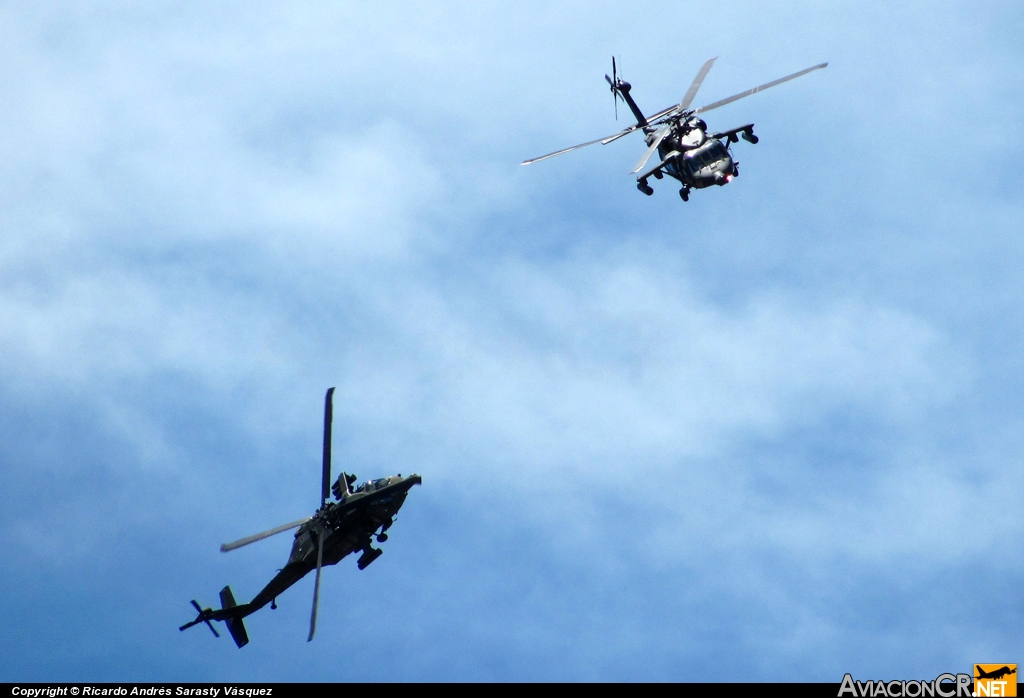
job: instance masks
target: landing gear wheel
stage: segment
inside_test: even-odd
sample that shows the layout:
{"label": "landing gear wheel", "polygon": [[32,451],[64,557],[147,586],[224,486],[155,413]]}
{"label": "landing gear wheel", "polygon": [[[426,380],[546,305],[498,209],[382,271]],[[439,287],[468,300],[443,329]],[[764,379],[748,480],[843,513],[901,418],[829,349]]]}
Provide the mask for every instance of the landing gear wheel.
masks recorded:
{"label": "landing gear wheel", "polygon": [[271,602],[270,607],[273,611],[274,610],[277,608],[276,599],[273,599]]}
{"label": "landing gear wheel", "polygon": [[688,201],[689,197],[689,191],[690,191],[688,187],[684,187],[679,190],[679,195],[684,202]]}
{"label": "landing gear wheel", "polygon": [[378,543],[382,543],[388,540],[388,536],[387,534],[382,532],[376,536],[376,540]]}
{"label": "landing gear wheel", "polygon": [[646,179],[642,180],[638,180],[637,185],[638,190],[648,196],[652,195],[654,191],[648,184]]}

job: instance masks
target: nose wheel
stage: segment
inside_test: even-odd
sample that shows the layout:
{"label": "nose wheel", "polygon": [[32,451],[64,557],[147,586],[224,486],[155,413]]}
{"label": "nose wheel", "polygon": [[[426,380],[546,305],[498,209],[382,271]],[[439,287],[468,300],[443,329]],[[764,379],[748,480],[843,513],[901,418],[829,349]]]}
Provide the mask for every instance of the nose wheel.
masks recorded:
{"label": "nose wheel", "polygon": [[679,191],[679,195],[681,199],[685,202],[689,200],[690,187],[684,185]]}
{"label": "nose wheel", "polygon": [[386,541],[388,539],[388,535],[382,532],[376,536],[376,540],[378,543],[382,543]]}

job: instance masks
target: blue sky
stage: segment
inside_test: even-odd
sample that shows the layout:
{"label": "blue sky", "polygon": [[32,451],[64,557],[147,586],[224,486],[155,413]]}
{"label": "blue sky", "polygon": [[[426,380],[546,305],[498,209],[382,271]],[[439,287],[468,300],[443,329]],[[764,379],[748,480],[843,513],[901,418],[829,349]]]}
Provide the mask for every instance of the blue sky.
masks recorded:
{"label": "blue sky", "polygon": [[[100,2],[89,5],[0,3],[0,619],[0,680],[839,680],[845,671],[864,678],[928,678],[978,662],[1021,662],[1024,410],[1024,213],[1021,202],[1024,10],[1019,3],[645,3],[416,4]],[[308,578],[247,622],[252,642],[243,651],[201,629],[176,630],[226,584],[248,600],[286,560],[287,535],[222,556],[217,545],[311,513],[317,504],[322,395],[335,384],[335,465],[365,477],[422,473],[378,562],[361,573],[349,559],[325,573],[317,640],[304,643],[313,581]],[[825,60],[829,68],[707,114],[712,129],[756,122],[760,144],[734,146],[743,176],[682,203],[666,180],[645,198],[627,174],[643,149],[639,135],[522,168],[519,161],[618,130],[604,76],[614,52],[640,106],[651,112],[676,103],[705,59],[719,56],[696,101],[703,104]]]}

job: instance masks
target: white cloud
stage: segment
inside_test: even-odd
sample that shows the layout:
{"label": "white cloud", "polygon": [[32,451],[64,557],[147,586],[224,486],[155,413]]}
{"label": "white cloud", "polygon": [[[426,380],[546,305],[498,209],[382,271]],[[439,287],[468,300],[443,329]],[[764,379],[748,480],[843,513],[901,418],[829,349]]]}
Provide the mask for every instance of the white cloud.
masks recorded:
{"label": "white cloud", "polygon": [[[785,618],[794,655],[814,639],[842,637],[834,621],[761,558],[782,558],[825,586],[836,578],[835,560],[852,558],[877,571],[898,558],[919,572],[965,563],[979,550],[1019,549],[1021,519],[984,506],[1022,491],[1016,465],[1018,401],[998,402],[993,376],[1011,381],[1015,338],[962,320],[986,312],[1012,327],[1015,203],[947,196],[948,174],[933,165],[962,126],[936,106],[943,71],[959,64],[943,40],[919,43],[912,60],[902,61],[903,25],[934,27],[918,9],[892,18],[877,10],[848,28],[863,9],[751,11],[731,4],[732,21],[696,37],[684,52],[676,41],[650,41],[650,14],[611,8],[542,11],[405,8],[390,13],[334,6],[128,9],[114,2],[93,15],[4,9],[0,29],[0,380],[13,407],[40,416],[54,392],[65,391],[99,415],[89,427],[124,450],[103,464],[145,492],[162,477],[164,501],[135,502],[131,494],[59,492],[72,506],[43,503],[10,520],[7,534],[20,550],[32,547],[35,530],[49,535],[34,557],[86,559],[115,527],[218,515],[235,527],[273,525],[313,491],[294,463],[316,465],[320,398],[326,385],[339,385],[335,426],[349,463],[366,468],[422,468],[428,482],[416,496],[495,527],[532,527],[569,566],[673,569],[719,561],[732,575],[711,576],[702,588]],[[625,52],[628,74],[653,109],[676,98],[704,57],[725,53],[702,93],[711,99],[834,55],[840,59],[816,80],[757,103],[776,135],[744,155],[744,180],[683,205],[663,186],[652,200],[637,195],[620,169],[636,160],[624,143],[523,173],[519,159],[613,130],[601,74],[611,50]],[[164,409],[223,420],[224,442],[251,444],[250,458],[231,461],[158,412]],[[986,134],[1005,125],[988,86],[977,119]],[[971,103],[971,82],[960,67],[947,105]],[[863,50],[881,17],[889,21],[876,62]],[[34,482],[58,466],[37,457],[17,473]],[[72,478],[97,465],[88,458],[60,464]],[[293,463],[275,458],[301,441]],[[974,74],[1001,60],[987,52]],[[523,620],[547,633],[547,617]],[[151,390],[174,405],[140,397]],[[976,47],[966,31],[958,50]]]}

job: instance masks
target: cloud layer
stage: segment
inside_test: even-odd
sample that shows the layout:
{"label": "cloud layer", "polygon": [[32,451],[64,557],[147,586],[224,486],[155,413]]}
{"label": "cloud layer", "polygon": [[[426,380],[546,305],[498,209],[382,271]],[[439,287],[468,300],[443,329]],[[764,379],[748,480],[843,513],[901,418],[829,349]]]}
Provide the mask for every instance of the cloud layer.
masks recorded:
{"label": "cloud layer", "polygon": [[[837,680],[844,672],[916,678],[1019,655],[1021,555],[1020,388],[1019,155],[1019,7],[1005,3],[968,16],[957,7],[726,7],[732,21],[696,34],[688,46],[650,38],[650,18],[613,5],[393,7],[384,12],[325,6],[106,4],[75,12],[44,4],[0,13],[0,486],[6,494],[0,526],[7,679],[294,680],[390,679]],[[194,596],[210,604],[223,583],[251,597],[286,556],[284,538],[222,557],[215,545],[301,516],[315,506],[321,396],[336,384],[336,464],[366,477],[414,470],[422,473],[379,563],[359,574],[347,560],[327,575],[318,642],[302,643],[310,590],[306,579],[281,599],[281,609],[247,619],[253,643],[241,652],[196,630],[179,635]],[[668,106],[707,56],[722,55],[700,93],[708,101],[826,59],[830,69],[714,113],[714,126],[757,121],[762,143],[737,146],[743,177],[684,205],[664,182],[648,200],[625,177],[640,142],[625,140],[522,169],[519,160],[616,129],[600,76],[614,50],[646,109]],[[658,4],[655,15],[685,27],[691,10]],[[735,676],[708,676],[708,665],[740,666]]]}

